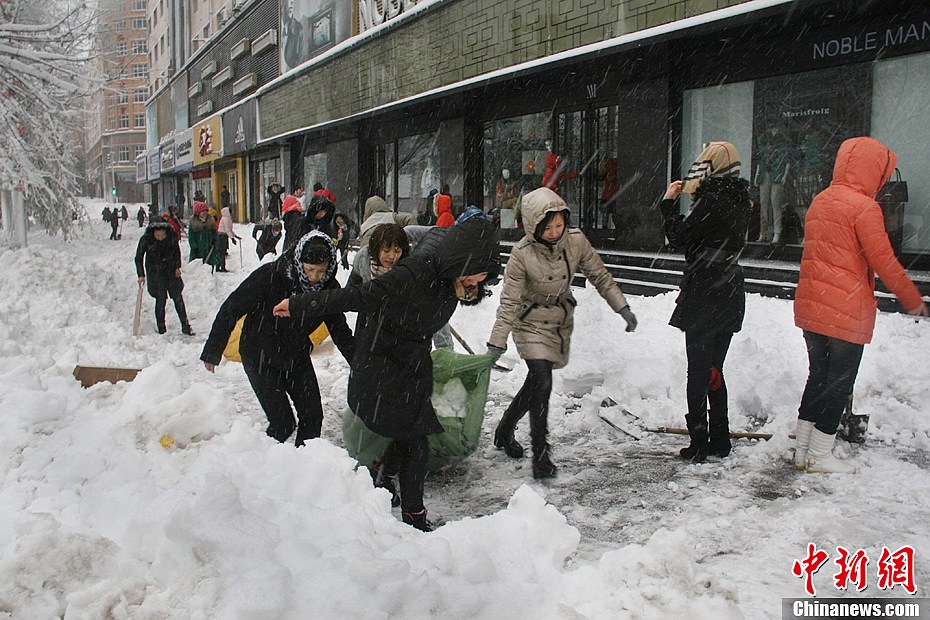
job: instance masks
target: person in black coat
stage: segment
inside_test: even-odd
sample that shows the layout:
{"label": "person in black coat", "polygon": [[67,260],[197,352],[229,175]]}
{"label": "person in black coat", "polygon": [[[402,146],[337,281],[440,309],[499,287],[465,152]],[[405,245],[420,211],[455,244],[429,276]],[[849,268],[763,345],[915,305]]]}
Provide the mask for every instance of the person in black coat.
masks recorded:
{"label": "person in black coat", "polygon": [[144,223],[146,219],[146,214],[144,208],[140,206],[136,216],[140,228],[144,226]]}
{"label": "person in black coat", "polygon": [[306,231],[313,230],[318,230],[328,235],[333,239],[337,236],[334,228],[333,221],[335,213],[335,204],[322,194],[314,194],[308,204],[304,217],[303,226],[302,230]]}
{"label": "person in black coat", "polygon": [[108,238],[111,240],[117,240],[119,235],[118,232],[120,221],[120,214],[118,209],[114,207],[111,213],[109,222],[111,226],[111,236]]}
{"label": "person in black coat", "polygon": [[[321,233],[311,231],[273,262],[262,265],[250,274],[220,307],[200,358],[211,373],[216,369],[237,320],[245,314],[239,344],[243,368],[268,420],[267,434],[282,443],[297,429],[295,445],[301,447],[307,440],[321,436],[323,415],[319,386],[310,356],[313,346],[309,336],[324,322],[334,342],[348,362],[354,356],[354,339],[342,313],[296,318],[276,318],[270,315],[275,304],[291,295],[341,289],[334,275],[337,269],[336,250],[330,239]],[[287,396],[293,401],[298,421],[295,426],[294,414]]]}
{"label": "person in black coat", "polygon": [[181,275],[181,254],[176,234],[169,222],[157,221],[148,226],[139,240],[135,258],[136,271],[140,283],[146,284],[149,293],[155,300],[155,314],[158,334],[166,333],[165,314],[167,298],[170,296],[174,303],[181,325],[182,334],[194,336],[189,322],[182,294],[184,285]]}
{"label": "person in black coat", "polygon": [[279,183],[274,182],[267,188],[268,200],[267,207],[269,216],[273,219],[279,219],[281,216],[282,194],[284,194],[285,190]]}
{"label": "person in black coat", "polygon": [[257,224],[253,227],[252,238],[257,240],[256,248],[256,252],[260,261],[267,253],[276,254],[276,246],[282,235],[282,225],[280,220],[274,220],[270,223],[266,224]]}
{"label": "person in black coat", "polygon": [[[734,145],[727,142],[711,142],[692,165],[684,181],[672,182],[660,203],[668,245],[685,252],[686,266],[670,324],[684,331],[688,363],[687,378],[688,413],[686,418],[691,444],[679,452],[682,458],[701,463],[709,453],[724,457],[730,453],[726,383],[723,374],[723,365],[733,333],[740,331],[745,310],[745,297],[743,273],[738,261],[745,244],[750,214],[750,200],[747,181],[739,178],[740,168],[739,154]],[[677,199],[683,192],[691,195],[695,202],[687,219],[680,214]]]}
{"label": "person in black coat", "polygon": [[432,335],[448,322],[460,302],[477,304],[484,296],[484,282],[501,272],[496,232],[489,222],[475,218],[453,228],[428,232],[412,255],[400,261],[388,272],[368,282],[343,289],[292,296],[275,307],[274,314],[303,320],[307,317],[362,310],[366,311],[366,322],[357,330],[355,353],[348,385],[347,401],[355,414],[374,432],[394,439],[382,461],[396,461],[401,485],[401,503],[404,522],[420,529],[429,529],[423,502],[423,490],[428,452],[427,435],[443,431],[431,403],[433,380],[430,352]]}

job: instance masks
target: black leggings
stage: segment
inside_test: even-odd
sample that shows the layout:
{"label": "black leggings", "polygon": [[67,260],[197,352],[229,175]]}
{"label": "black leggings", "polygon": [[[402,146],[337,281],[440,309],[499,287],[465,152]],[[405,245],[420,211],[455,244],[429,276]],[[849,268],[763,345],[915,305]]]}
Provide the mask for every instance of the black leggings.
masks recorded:
{"label": "black leggings", "polygon": [[852,393],[865,345],[849,342],[806,331],[804,335],[809,355],[809,377],[803,393],[798,415],[801,420],[812,421],[820,432],[831,435],[835,433],[850,394]]}
{"label": "black leggings", "polygon": [[185,303],[182,296],[183,282],[180,278],[173,277],[164,281],[160,280],[151,284],[150,293],[155,299],[155,313],[156,323],[159,328],[164,329],[165,327],[166,302],[169,295],[173,302],[182,327],[188,324],[188,320]]}
{"label": "black leggings", "polygon": [[384,473],[391,476],[398,472],[400,485],[401,505],[403,512],[412,513],[420,512],[424,508],[423,500],[428,454],[428,440],[426,435],[403,440],[395,439],[388,447],[382,459],[382,464]]}
{"label": "black leggings", "polygon": [[[687,371],[687,396],[688,414],[700,420],[706,419],[709,399],[711,409],[715,417],[725,417],[727,413],[727,390],[723,372],[723,366],[733,334],[728,332],[687,331],[685,335],[688,366]],[[710,390],[712,367],[719,373],[719,387]]]}
{"label": "black leggings", "polygon": [[530,434],[534,449],[540,448],[546,444],[549,401],[552,388],[552,374],[554,363],[546,360],[526,360],[528,372],[525,382],[503,415],[501,422],[501,426],[506,429],[513,429],[526,413],[530,413]]}
{"label": "black leggings", "polygon": [[312,363],[302,364],[289,372],[268,368],[243,359],[243,367],[255,394],[268,419],[266,434],[280,442],[286,441],[294,431],[295,427],[294,413],[288,398],[292,400],[298,416],[296,443],[299,446],[309,439],[320,437],[323,418],[323,412],[319,387]]}

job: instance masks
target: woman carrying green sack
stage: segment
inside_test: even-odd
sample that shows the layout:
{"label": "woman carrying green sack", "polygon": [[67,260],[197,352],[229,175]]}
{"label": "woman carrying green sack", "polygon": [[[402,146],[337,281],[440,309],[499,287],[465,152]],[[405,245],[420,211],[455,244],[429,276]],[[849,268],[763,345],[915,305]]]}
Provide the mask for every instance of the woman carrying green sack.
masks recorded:
{"label": "woman carrying green sack", "polygon": [[433,370],[430,352],[432,335],[449,321],[459,303],[476,304],[484,297],[484,282],[498,275],[500,267],[497,234],[490,222],[476,218],[453,228],[430,231],[412,255],[400,261],[388,272],[364,284],[358,284],[342,289],[293,296],[280,302],[273,311],[276,316],[303,317],[364,310],[368,316],[356,335],[357,342],[348,387],[348,404],[369,429],[392,439],[391,452],[398,459],[403,522],[425,531],[430,529],[423,501],[423,491],[428,453],[428,435],[443,431],[432,406]]}

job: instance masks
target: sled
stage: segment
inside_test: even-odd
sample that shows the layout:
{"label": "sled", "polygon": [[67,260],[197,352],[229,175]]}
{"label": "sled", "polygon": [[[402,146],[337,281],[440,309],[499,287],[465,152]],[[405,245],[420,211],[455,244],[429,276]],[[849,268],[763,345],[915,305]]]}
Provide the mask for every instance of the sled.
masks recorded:
{"label": "sled", "polygon": [[[224,348],[223,355],[228,360],[241,363],[241,356],[239,352],[239,343],[245,316],[240,317],[231,333],[225,349]],[[324,323],[321,323],[319,327],[311,333],[309,337],[315,348],[327,339],[329,335],[328,329]]]}
{"label": "sled", "polygon": [[140,281],[138,288],[134,312],[133,325],[133,336],[135,337],[139,336],[140,330],[141,312],[143,297],[143,286]]}
{"label": "sled", "polygon": [[[468,355],[456,353],[447,349],[440,349],[432,352],[433,366],[434,393],[441,393],[448,382],[455,378],[460,380],[466,391],[464,417],[436,415],[444,431],[428,436],[429,452],[427,471],[435,471],[474,452],[479,442],[489,387],[492,355]],[[342,427],[344,444],[349,454],[365,467],[380,461],[392,440],[369,429],[365,424],[350,408],[344,412]]]}
{"label": "sled", "polygon": [[80,381],[83,388],[87,388],[98,383],[106,381],[114,384],[120,381],[124,381],[131,382],[141,370],[136,368],[124,368],[106,367],[86,366],[76,365],[73,371],[73,376]]}

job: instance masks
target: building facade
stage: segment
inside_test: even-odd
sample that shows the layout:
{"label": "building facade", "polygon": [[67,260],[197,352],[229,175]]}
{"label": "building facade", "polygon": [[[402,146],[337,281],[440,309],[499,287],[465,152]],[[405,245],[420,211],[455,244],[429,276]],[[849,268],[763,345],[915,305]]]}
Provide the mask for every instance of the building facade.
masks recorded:
{"label": "building facade", "polygon": [[104,0],[100,6],[99,19],[94,39],[96,63],[93,69],[94,75],[101,79],[102,87],[87,101],[88,119],[85,136],[87,192],[91,196],[106,197],[115,202],[141,202],[146,200],[145,188],[136,183],[135,159],[145,151],[145,106],[149,74],[146,11],[146,0]]}
{"label": "building facade", "polygon": [[285,147],[292,172],[306,184],[319,179],[338,189],[356,218],[366,197],[379,192],[399,211],[425,210],[428,190],[449,184],[457,208],[476,203],[492,213],[508,236],[520,237],[519,196],[540,185],[548,167],[560,166],[559,190],[572,209],[573,224],[583,227],[602,249],[661,252],[664,241],[656,203],[670,179],[680,178],[704,143],[715,139],[732,141],[742,152],[743,174],[753,185],[755,209],[748,254],[764,259],[799,260],[803,231],[798,226],[812,197],[830,182],[837,145],[849,136],[872,135],[892,147],[900,156],[896,177],[907,187],[907,200],[886,204],[886,224],[895,246],[908,265],[922,264],[930,249],[930,183],[921,173],[930,125],[919,112],[928,95],[925,76],[930,69],[930,7],[921,2],[868,3],[825,1],[626,0],[595,2],[552,0],[450,0],[428,3],[384,3],[357,0],[355,35],[346,43],[262,89],[258,98],[258,148]]}

